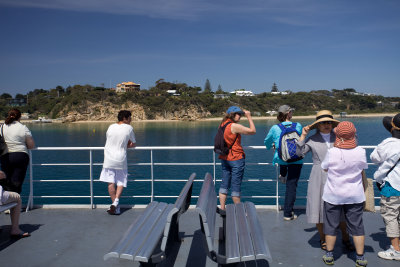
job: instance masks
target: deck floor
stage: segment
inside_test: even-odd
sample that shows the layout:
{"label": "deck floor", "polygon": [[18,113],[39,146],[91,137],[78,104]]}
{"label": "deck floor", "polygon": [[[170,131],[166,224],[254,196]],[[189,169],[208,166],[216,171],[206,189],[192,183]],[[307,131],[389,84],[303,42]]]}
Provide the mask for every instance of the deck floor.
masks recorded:
{"label": "deck floor", "polygon": [[[15,241],[9,239],[10,222],[8,214],[0,213],[0,258],[3,266],[132,266],[140,265],[124,259],[112,259],[104,262],[103,257],[129,226],[142,209],[127,209],[119,216],[109,216],[104,209],[97,208],[93,210],[89,209],[37,209],[21,214],[21,228],[31,232],[31,237]],[[263,228],[263,233],[270,249],[273,261],[259,261],[255,263],[242,264],[239,266],[326,266],[321,259],[323,252],[319,247],[319,239],[315,226],[306,223],[306,218],[303,210],[299,211],[299,218],[294,221],[286,222],[282,220],[282,213],[269,210],[258,209],[259,220]],[[204,252],[198,215],[191,209],[182,216],[180,234],[184,241],[172,249],[170,257],[161,266],[218,266],[211,261]],[[389,246],[389,241],[386,237],[383,222],[379,213],[364,213],[364,220],[366,231],[366,258],[369,262],[369,266],[398,266],[399,262],[383,260],[377,257],[377,252]],[[340,236],[335,247],[335,266],[354,266],[355,252],[348,253],[342,249]]]}

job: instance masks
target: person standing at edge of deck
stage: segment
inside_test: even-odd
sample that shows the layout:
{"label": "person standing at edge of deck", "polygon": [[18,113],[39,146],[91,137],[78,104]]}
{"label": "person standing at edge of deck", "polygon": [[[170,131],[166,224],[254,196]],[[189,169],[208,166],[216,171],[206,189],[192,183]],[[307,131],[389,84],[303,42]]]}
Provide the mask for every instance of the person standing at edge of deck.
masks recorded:
{"label": "person standing at edge of deck", "polygon": [[385,224],[387,237],[390,239],[391,245],[388,250],[378,252],[378,256],[381,258],[391,260],[400,260],[400,247],[399,245],[400,229],[400,149],[400,113],[393,117],[383,117],[383,126],[391,133],[392,137],[387,138],[378,145],[370,155],[371,161],[380,165],[374,174],[374,178],[379,186],[381,191],[380,212]]}
{"label": "person standing at edge of deck", "polygon": [[[333,147],[336,137],[333,131],[334,128],[338,125],[339,121],[334,119],[331,111],[327,110],[320,110],[316,116],[316,121],[310,125],[303,127],[302,134],[297,144],[298,149],[296,151],[298,155],[304,157],[308,152],[312,152],[312,157],[313,163],[309,179],[307,193],[307,202],[306,209],[307,223],[315,223],[320,237],[320,246],[322,250],[326,250],[326,246],[325,235],[323,231],[323,209],[324,203],[322,199],[322,195],[328,174],[321,168],[321,163],[325,157],[329,148]],[[343,217],[340,224],[340,228],[342,233],[342,242],[348,251],[354,251],[354,247],[350,240],[349,236],[346,229],[346,224]],[[316,133],[306,139],[307,134],[314,129],[316,129]]]}
{"label": "person standing at edge of deck", "polygon": [[106,142],[104,150],[104,159],[103,168],[100,177],[100,181],[107,182],[108,184],[108,190],[112,203],[110,207],[107,211],[110,215],[119,215],[120,213],[119,199],[123,192],[123,188],[127,186],[127,178],[128,174],[127,161],[127,149],[135,147],[136,143],[135,135],[132,126],[130,125],[131,121],[131,112],[127,110],[121,110],[118,114],[118,122],[111,125],[109,127],[106,134]]}
{"label": "person standing at edge of deck", "polygon": [[[242,110],[236,106],[230,106],[228,109],[220,125],[221,128],[226,124],[228,124],[225,129],[224,134],[224,139],[228,147],[231,148],[228,155],[220,155],[222,170],[222,180],[219,191],[220,206],[223,211],[225,207],[228,191],[231,187],[231,195],[234,203],[240,203],[241,187],[241,183],[243,178],[245,165],[245,154],[241,144],[241,134],[249,135],[253,135],[257,132],[249,110]],[[243,115],[245,115],[249,122],[249,127],[246,127],[238,123]]]}
{"label": "person standing at edge of deck", "polygon": [[365,199],[362,177],[363,170],[368,168],[365,149],[357,146],[356,131],[354,124],[348,121],[342,121],[334,130],[336,137],[334,147],[329,149],[324,159],[321,164],[321,168],[328,172],[323,194],[322,198],[324,201],[324,223],[323,227],[325,235],[327,246],[326,254],[322,258],[325,264],[330,265],[334,264],[333,252],[336,239],[337,230],[339,227],[341,217],[341,213],[344,213],[347,225],[348,232],[352,235],[356,250],[356,267],[362,267],[367,266],[367,261],[364,257],[365,232],[363,222],[363,212]]}
{"label": "person standing at edge of deck", "polygon": [[5,143],[7,144],[8,152],[0,158],[1,163],[1,167],[7,177],[2,183],[4,190],[14,192],[21,194],[24,181],[29,163],[29,154],[28,150],[35,148],[35,143],[30,130],[25,125],[20,123],[21,118],[21,114],[20,110],[14,108],[8,111],[8,115],[3,125],[1,125],[1,132],[4,136]]}
{"label": "person standing at edge of deck", "polygon": [[[303,163],[302,159],[292,162],[286,162],[281,159],[278,154],[280,136],[282,132],[281,128],[279,126],[281,123],[285,128],[291,127],[293,123],[291,121],[294,109],[287,105],[283,105],[279,107],[278,112],[277,118],[280,123],[272,126],[267,135],[264,141],[264,143],[267,149],[274,148],[273,164],[279,164],[280,170],[280,176],[279,178],[282,183],[286,183],[285,201],[284,208],[284,215],[283,219],[286,221],[294,220],[297,219],[297,215],[295,215],[293,209],[296,198],[296,193],[298,181],[300,176]],[[302,126],[300,123],[296,123],[295,129],[300,137],[302,130]]]}

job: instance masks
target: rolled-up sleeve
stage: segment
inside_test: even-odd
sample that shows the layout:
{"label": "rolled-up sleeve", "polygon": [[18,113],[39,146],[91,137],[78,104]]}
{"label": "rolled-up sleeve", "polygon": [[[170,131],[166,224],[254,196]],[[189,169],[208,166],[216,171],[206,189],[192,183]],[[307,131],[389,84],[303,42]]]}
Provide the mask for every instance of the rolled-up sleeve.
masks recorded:
{"label": "rolled-up sleeve", "polygon": [[310,141],[310,139],[307,139],[307,141],[303,140],[302,141],[298,141],[296,144],[297,147],[296,152],[297,155],[303,157],[310,151],[310,146],[308,144]]}

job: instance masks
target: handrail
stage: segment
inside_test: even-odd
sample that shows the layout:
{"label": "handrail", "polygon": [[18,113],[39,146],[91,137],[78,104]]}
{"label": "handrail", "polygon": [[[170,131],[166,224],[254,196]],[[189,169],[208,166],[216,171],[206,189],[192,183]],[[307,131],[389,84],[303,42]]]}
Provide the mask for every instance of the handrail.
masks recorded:
{"label": "handrail", "polygon": [[[93,151],[104,150],[104,147],[37,147],[29,151],[30,158],[29,165],[30,190],[26,210],[33,208],[33,199],[36,197],[45,197],[49,198],[53,197],[74,198],[90,198],[90,204],[93,210],[94,206],[94,198],[107,198],[110,196],[95,196],[93,190],[93,166],[101,166],[103,163],[93,163]],[[130,196],[137,198],[148,198],[152,201],[156,198],[172,198],[178,196],[164,196],[154,195],[154,182],[182,182],[186,180],[170,179],[154,179],[154,166],[213,166],[214,182],[222,180],[216,178],[216,166],[222,164],[216,161],[217,156],[213,150],[214,146],[140,146],[138,147],[128,149],[131,150],[150,151],[150,161],[142,163],[129,163],[128,166],[150,166],[150,179],[138,179],[130,180],[128,181],[145,182],[150,182],[151,196]],[[34,196],[34,182],[45,182],[89,182],[90,186],[90,196]],[[33,166],[89,166],[89,180],[85,179],[73,180],[34,180]],[[181,163],[183,162],[172,163],[154,162],[153,151],[158,151],[161,150],[210,150],[212,153],[212,162],[197,162]],[[34,151],[89,151],[89,163],[43,163],[35,164],[33,163]],[[279,170],[278,165],[273,166],[272,163],[264,162],[246,163],[246,165],[269,165],[275,168],[276,173],[274,178],[256,179],[246,179],[246,181],[255,182],[276,182],[276,195],[258,196],[243,196],[243,198],[262,198],[266,199],[271,198],[275,198],[276,208],[278,211],[279,207],[279,199],[283,197],[279,195]],[[243,146],[244,150],[265,150],[265,146]],[[360,146],[366,149],[372,149],[376,146]],[[308,180],[300,180],[300,182],[308,182]],[[306,165],[312,165],[312,163],[303,163]],[[197,198],[199,196],[193,196],[193,198]],[[297,197],[301,199],[306,197]]]}

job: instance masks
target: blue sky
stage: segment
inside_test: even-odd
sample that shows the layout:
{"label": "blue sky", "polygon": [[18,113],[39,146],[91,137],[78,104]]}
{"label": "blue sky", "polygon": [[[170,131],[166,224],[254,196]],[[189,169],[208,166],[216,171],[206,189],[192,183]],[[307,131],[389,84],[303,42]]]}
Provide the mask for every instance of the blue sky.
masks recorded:
{"label": "blue sky", "polygon": [[203,87],[207,78],[215,91],[220,83],[225,92],[244,87],[257,93],[269,91],[274,81],[280,90],[305,91],[325,89],[353,88],[361,92],[380,94],[386,96],[400,96],[400,1],[394,0],[337,0],[333,1],[313,0],[205,0],[201,1],[181,0],[0,0],[0,93],[24,93],[39,88],[47,89],[78,84],[102,85],[115,87],[117,82],[130,81],[140,83],[142,88],[146,89],[154,85],[156,80],[162,78],[171,82],[183,82],[189,85]]}

